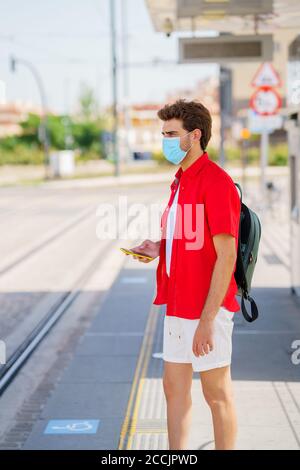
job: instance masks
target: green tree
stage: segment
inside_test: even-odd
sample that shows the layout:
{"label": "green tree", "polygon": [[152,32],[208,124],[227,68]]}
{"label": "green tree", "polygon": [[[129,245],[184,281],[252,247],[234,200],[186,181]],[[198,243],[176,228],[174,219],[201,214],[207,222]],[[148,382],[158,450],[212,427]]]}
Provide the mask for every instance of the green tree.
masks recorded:
{"label": "green tree", "polygon": [[92,150],[96,152],[100,152],[101,148],[100,142],[101,138],[102,129],[101,122],[97,121],[93,121],[91,122],[76,122],[72,124],[72,133],[74,138],[75,146],[83,151],[88,151]]}
{"label": "green tree", "polygon": [[79,98],[79,116],[82,120],[86,121],[90,121],[98,117],[98,103],[95,94],[94,90],[85,83],[81,83],[81,88]]}
{"label": "green tree", "polygon": [[[103,130],[106,128],[106,118],[100,115],[98,108],[98,104],[93,89],[82,83],[79,99],[79,111],[77,116],[68,116],[64,115],[58,116],[51,114],[47,116],[47,120],[50,145],[50,150],[62,150],[68,148],[80,151],[80,159],[86,160],[93,158],[100,158],[104,156],[103,146],[101,138]],[[29,113],[26,119],[20,123],[22,130],[21,135],[6,137],[0,140],[0,165],[6,162],[13,163],[38,163],[42,162],[43,156],[43,146],[39,136],[39,131],[41,124],[41,116],[32,113]]]}

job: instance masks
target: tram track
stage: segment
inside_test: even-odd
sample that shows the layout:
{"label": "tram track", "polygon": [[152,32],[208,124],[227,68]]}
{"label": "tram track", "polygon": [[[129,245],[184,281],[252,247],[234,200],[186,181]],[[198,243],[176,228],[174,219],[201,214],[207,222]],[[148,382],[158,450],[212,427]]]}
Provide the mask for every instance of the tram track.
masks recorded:
{"label": "tram track", "polygon": [[64,293],[58,301],[54,304],[31,332],[9,357],[5,365],[0,368],[0,397],[7,387],[40,343],[50,331],[60,318],[68,309],[73,303],[81,291],[85,283],[93,274],[103,259],[103,254],[116,242],[113,240],[107,245],[103,246],[90,266],[79,277],[72,288],[72,289]]}

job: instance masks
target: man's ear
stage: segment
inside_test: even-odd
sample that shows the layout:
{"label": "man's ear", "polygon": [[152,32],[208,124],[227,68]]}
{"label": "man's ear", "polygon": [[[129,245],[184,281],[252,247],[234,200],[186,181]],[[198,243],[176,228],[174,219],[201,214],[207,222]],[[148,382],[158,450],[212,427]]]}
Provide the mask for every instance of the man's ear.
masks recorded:
{"label": "man's ear", "polygon": [[199,129],[195,129],[196,132],[197,130],[197,134],[195,134],[195,137],[197,141],[200,141],[202,135],[202,131]]}

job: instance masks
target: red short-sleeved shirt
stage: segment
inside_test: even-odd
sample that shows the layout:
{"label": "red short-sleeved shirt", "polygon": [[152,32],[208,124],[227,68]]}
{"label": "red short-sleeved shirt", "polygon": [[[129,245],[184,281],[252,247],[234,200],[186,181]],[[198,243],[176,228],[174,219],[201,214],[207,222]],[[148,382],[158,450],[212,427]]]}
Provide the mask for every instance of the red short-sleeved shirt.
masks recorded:
{"label": "red short-sleeved shirt", "polygon": [[[157,292],[153,304],[166,304],[166,315],[182,317],[188,319],[199,319],[208,294],[214,265],[217,257],[212,237],[219,233],[228,233],[235,237],[237,249],[240,213],[240,200],[239,195],[232,179],[221,167],[209,159],[206,151],[199,158],[184,171],[180,167],[171,186],[171,193],[169,201],[162,215],[161,222],[161,228],[162,232],[159,259],[156,274],[156,282]],[[173,200],[180,180],[177,209],[169,277],[166,271],[166,224],[168,212]],[[238,290],[234,276],[235,265],[228,288],[221,305],[231,311],[238,311],[240,307],[235,296]]]}

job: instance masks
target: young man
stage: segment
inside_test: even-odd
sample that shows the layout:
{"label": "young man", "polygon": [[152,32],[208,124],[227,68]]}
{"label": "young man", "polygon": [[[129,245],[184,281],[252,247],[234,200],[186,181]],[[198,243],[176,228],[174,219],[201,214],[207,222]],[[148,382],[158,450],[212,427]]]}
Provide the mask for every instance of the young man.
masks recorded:
{"label": "young man", "polygon": [[230,176],[218,165],[209,159],[206,148],[211,136],[211,117],[209,112],[200,102],[179,100],[173,104],[164,106],[157,114],[162,121],[163,151],[166,158],[174,164],[180,164],[171,187],[170,199],[161,219],[162,239],[156,242],[146,240],[132,250],[159,258],[156,275],[157,290],[153,304],[167,304],[164,320],[163,357],[164,361],[163,385],[167,404],[167,414],[169,449],[187,449],[192,406],[191,391],[193,371],[199,372],[204,396],[211,410],[214,430],[215,449],[234,449],[237,428],[230,369],[232,345],[233,316],[240,308],[235,296],[237,287],[234,277],[239,229],[240,203],[238,192]]}

